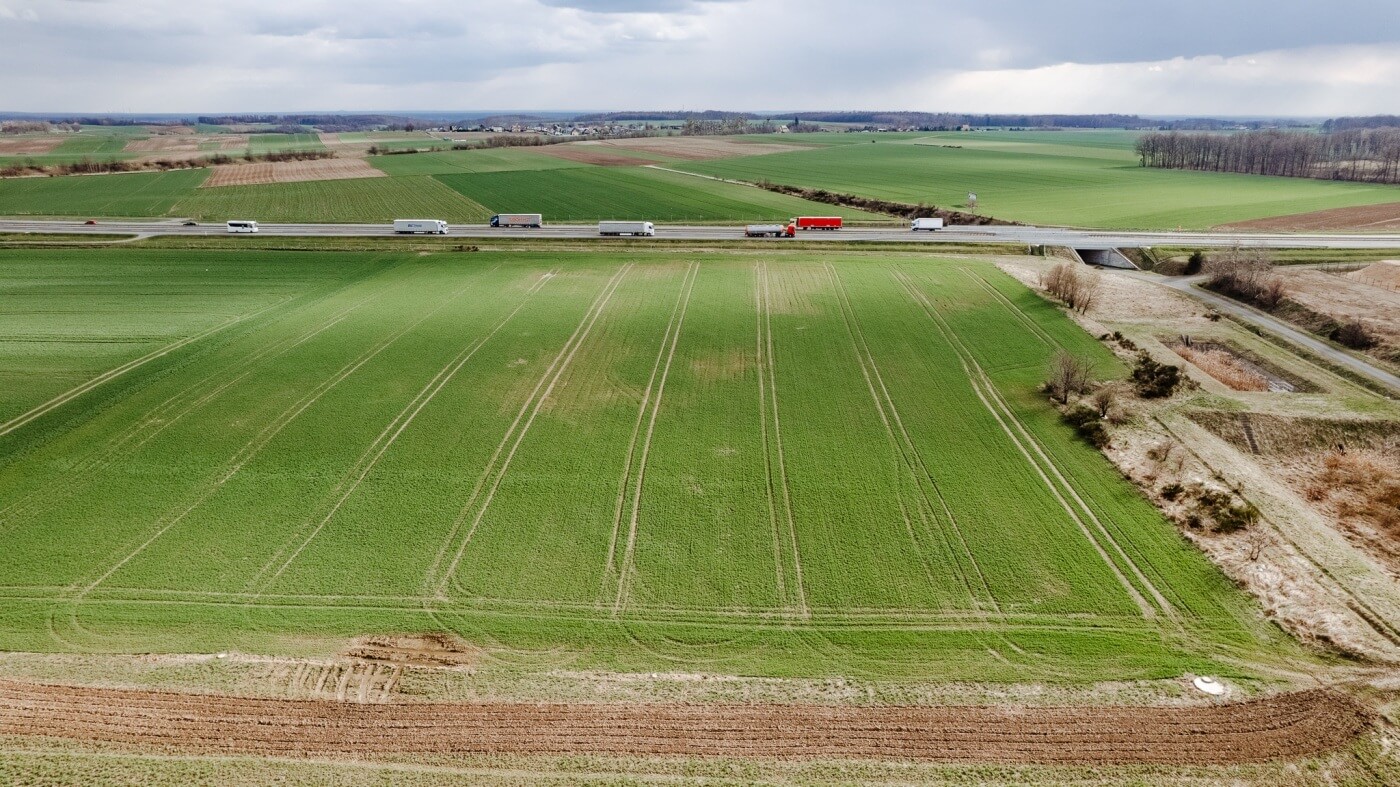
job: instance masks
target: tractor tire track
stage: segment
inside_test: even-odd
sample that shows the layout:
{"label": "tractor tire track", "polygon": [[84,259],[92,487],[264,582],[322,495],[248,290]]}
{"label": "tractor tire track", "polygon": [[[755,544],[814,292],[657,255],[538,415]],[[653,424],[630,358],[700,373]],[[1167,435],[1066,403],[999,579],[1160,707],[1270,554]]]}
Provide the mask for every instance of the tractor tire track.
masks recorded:
{"label": "tractor tire track", "polygon": [[647,462],[666,385],[699,269],[698,263],[692,263],[687,273],[687,279],[682,286],[682,292],[677,304],[677,309],[673,316],[674,326],[669,336],[669,348],[662,342],[666,352],[665,363],[658,381],[645,436],[643,440],[631,499],[628,535],[619,577],[617,594],[613,607],[613,617],[619,616],[625,608],[631,577],[635,570],[634,555]]}
{"label": "tractor tire track", "polygon": [[[488,342],[508,324],[554,276],[548,274],[541,277],[528,289],[520,302],[485,334],[472,342],[440,369],[386,427],[362,455],[335,491],[342,491],[325,515],[266,580],[255,579],[253,584],[261,590],[271,585],[284,573],[354,494],[364,480],[418,415],[475,355]],[[470,286],[469,282],[447,299],[441,308],[454,301]]]}
{"label": "tractor tire track", "polygon": [[[937,531],[942,539],[958,573],[960,580],[974,605],[988,604],[996,613],[1001,611],[985,573],[978,562],[934,475],[925,462],[905,424],[887,387],[852,306],[849,295],[834,266],[826,262],[826,268],[835,288],[845,324],[868,388],[890,441],[919,492],[920,516],[926,528]],[[933,496],[957,539],[957,546],[940,525],[928,489],[932,489]],[[969,563],[977,579],[978,591],[957,560],[958,553]],[[910,538],[918,545],[911,531]]]}
{"label": "tractor tire track", "polygon": [[[776,367],[772,329],[772,308],[769,272],[766,264],[758,264],[758,280],[760,313],[759,324],[759,351],[760,397],[764,399],[762,406],[766,411],[764,441],[770,503],[770,511],[773,507],[774,488],[780,493],[793,572],[793,594],[798,612],[805,618],[811,614],[806,598],[799,544],[796,530],[781,432],[780,415],[777,396]],[[770,447],[777,462],[770,461],[768,455]],[[771,422],[771,440],[766,427],[766,422]]]}
{"label": "tractor tire track", "polygon": [[[1128,578],[1090,528],[1085,516],[1095,523],[1101,535],[1119,554],[1122,559],[1156,601],[1163,612],[1174,617],[1174,609],[1115,541],[1071,487],[1065,490],[1083,509],[1083,517],[1068,501],[1047,473],[1047,469],[1068,488],[1068,482],[1034,439],[1030,437],[1015,415],[1001,398],[988,377],[927,298],[902,271],[894,271],[893,275],[913,301],[920,306],[934,323],[946,342],[955,350],[976,395],[1062,507],[1075,523],[1147,619],[1156,618],[1157,610]],[[1046,465],[1036,462],[1034,451]]]}
{"label": "tractor tire track", "polygon": [[[619,268],[592,303],[578,326],[555,357],[523,404],[480,476],[469,499],[453,522],[448,534],[425,577],[425,586],[434,597],[443,598],[480,524],[509,468],[515,454],[545,403],[598,321],[632,265],[628,263]],[[442,563],[469,516],[471,521],[466,533],[444,570]]]}

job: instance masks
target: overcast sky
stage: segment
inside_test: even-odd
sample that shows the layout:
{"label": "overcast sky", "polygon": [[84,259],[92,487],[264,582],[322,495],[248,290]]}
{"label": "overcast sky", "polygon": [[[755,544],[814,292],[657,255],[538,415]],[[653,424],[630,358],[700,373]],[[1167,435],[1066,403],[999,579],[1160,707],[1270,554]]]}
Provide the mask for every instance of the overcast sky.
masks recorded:
{"label": "overcast sky", "polygon": [[1171,0],[985,0],[950,4],[916,0],[409,0],[0,0],[0,111],[225,112],[321,110],[616,109],[875,109],[945,111],[1327,116],[1400,112],[1400,0]]}

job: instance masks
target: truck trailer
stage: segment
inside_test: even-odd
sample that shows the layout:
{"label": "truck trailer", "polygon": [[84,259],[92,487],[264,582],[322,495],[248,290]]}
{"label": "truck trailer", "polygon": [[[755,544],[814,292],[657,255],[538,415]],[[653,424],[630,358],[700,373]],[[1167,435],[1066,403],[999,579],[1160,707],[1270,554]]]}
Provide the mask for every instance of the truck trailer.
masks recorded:
{"label": "truck trailer", "polygon": [[395,219],[393,223],[393,231],[400,234],[415,233],[437,234],[444,235],[448,233],[448,222],[441,220],[413,219]]}
{"label": "truck trailer", "polygon": [[542,227],[542,214],[533,213],[529,214],[499,214],[492,217],[489,225],[494,228],[502,227],[521,227],[538,228]]}
{"label": "truck trailer", "polygon": [[599,234],[605,236],[631,235],[636,236],[655,236],[655,231],[653,223],[648,221],[600,221],[598,225]]}
{"label": "truck trailer", "polygon": [[787,224],[765,224],[747,225],[745,228],[745,237],[794,237],[796,228],[794,224],[789,223]]}
{"label": "truck trailer", "polygon": [[840,230],[844,221],[839,217],[817,217],[806,216],[793,218],[790,223],[794,225],[797,230]]}
{"label": "truck trailer", "polygon": [[944,219],[940,218],[917,218],[912,221],[911,231],[919,231],[921,230],[934,231],[944,228]]}

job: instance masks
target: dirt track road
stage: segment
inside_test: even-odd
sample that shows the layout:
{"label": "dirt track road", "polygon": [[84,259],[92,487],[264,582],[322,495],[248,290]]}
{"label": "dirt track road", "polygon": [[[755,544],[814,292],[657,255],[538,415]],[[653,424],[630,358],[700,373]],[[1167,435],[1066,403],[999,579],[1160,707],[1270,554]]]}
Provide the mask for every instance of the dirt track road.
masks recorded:
{"label": "dirt track road", "polygon": [[790,705],[656,705],[509,703],[414,703],[362,705],[315,700],[298,701],[47,685],[0,680],[0,735],[34,735],[75,740],[135,744],[189,752],[265,755],[311,755],[413,753],[465,753],[671,755],[770,758],[890,758],[948,763],[1233,764],[1297,758],[1339,749],[1367,728],[1370,715],[1350,698],[1325,690],[1312,690],[1250,702],[1198,707],[1003,708],[999,707],[837,707]]}

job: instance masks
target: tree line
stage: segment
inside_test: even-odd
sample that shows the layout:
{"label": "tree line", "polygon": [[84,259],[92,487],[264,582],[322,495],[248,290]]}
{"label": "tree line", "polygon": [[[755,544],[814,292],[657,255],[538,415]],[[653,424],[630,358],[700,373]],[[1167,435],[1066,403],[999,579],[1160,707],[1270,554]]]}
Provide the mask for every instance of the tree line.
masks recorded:
{"label": "tree line", "polygon": [[1145,134],[1135,145],[1142,166],[1147,167],[1383,183],[1400,183],[1400,128],[1356,128],[1322,133],[1310,133],[1267,130],[1228,134],[1171,132]]}

